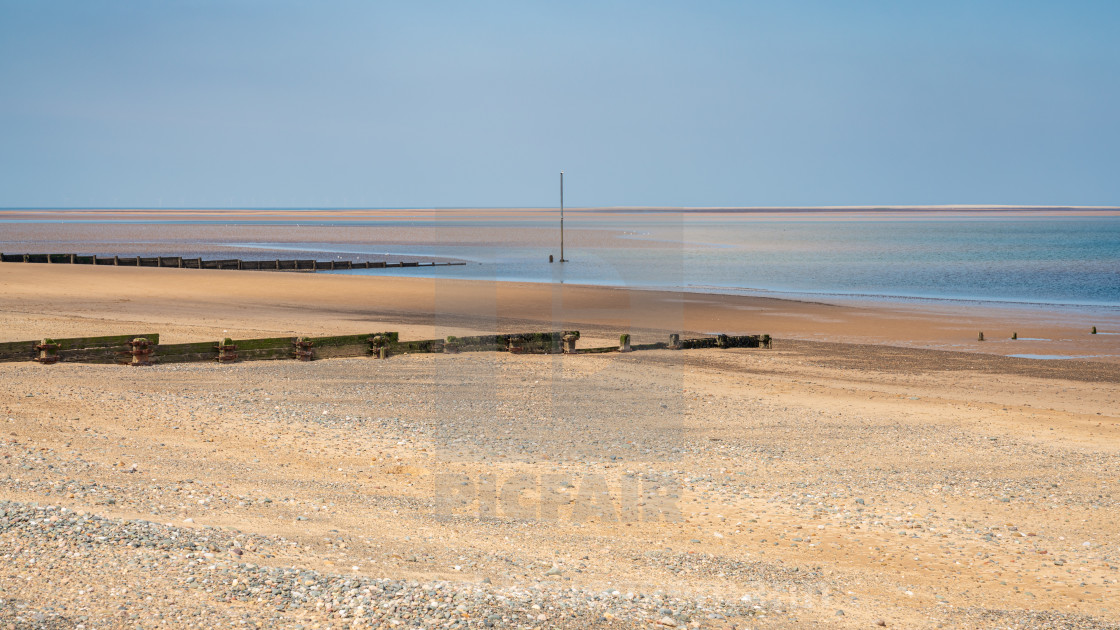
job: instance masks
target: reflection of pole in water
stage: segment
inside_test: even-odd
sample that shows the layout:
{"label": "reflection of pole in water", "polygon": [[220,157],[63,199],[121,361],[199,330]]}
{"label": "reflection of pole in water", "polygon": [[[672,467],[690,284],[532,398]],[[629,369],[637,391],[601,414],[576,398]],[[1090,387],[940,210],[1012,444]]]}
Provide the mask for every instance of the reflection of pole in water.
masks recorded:
{"label": "reflection of pole in water", "polygon": [[560,173],[560,258],[559,262],[563,263],[568,261],[564,257],[564,224],[563,213],[564,209],[563,198],[563,170]]}

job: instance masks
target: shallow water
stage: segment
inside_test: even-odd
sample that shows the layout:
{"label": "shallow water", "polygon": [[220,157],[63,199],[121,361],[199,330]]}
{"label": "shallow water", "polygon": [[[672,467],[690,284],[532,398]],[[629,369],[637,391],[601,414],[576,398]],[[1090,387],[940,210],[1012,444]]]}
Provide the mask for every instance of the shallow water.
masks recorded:
{"label": "shallow water", "polygon": [[861,212],[798,213],[574,212],[566,217],[565,254],[569,262],[548,264],[549,254],[559,258],[557,213],[546,211],[415,211],[394,211],[374,216],[337,217],[311,212],[297,218],[267,213],[227,220],[219,216],[57,218],[43,211],[34,219],[0,211],[0,246],[5,252],[30,251],[32,246],[110,255],[115,244],[143,242],[149,255],[221,249],[224,257],[271,258],[289,251],[293,257],[374,258],[396,260],[463,260],[466,266],[335,272],[512,281],[549,282],[783,296],[840,296],[865,299],[944,300],[1120,309],[1120,217],[1111,215],[914,213],[896,212],[889,217]]}
{"label": "shallow water", "polygon": [[[717,292],[820,294],[878,298],[942,299],[1066,305],[1120,306],[1120,218],[1021,219],[1004,221],[948,219],[913,221],[879,220],[836,221],[735,219],[691,221],[686,217],[675,225],[637,218],[630,223],[596,223],[593,229],[612,232],[616,243],[584,245],[578,232],[566,242],[567,264],[547,264],[548,254],[559,256],[558,247],[519,247],[518,227],[496,228],[509,236],[502,248],[457,244],[368,249],[397,255],[455,258],[476,263],[463,267],[426,271],[429,276],[683,289]],[[327,244],[315,243],[308,248],[324,248]]]}
{"label": "shallow water", "polygon": [[1070,355],[1029,354],[1014,354],[1006,356],[1016,358],[1021,358],[1041,360],[1060,360],[1083,359],[1088,359],[1095,358],[1099,355],[1076,356]]}

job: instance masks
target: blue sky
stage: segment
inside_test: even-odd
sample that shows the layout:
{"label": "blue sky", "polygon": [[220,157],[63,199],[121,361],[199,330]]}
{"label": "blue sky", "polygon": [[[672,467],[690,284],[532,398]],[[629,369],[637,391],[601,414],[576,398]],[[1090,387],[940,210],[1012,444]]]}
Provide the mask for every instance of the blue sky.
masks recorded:
{"label": "blue sky", "polygon": [[0,206],[263,207],[391,207],[556,206],[558,170],[566,170],[566,203],[575,206],[624,205],[706,206],[908,204],[1118,205],[1120,192],[1120,2],[953,2],[325,2],[35,2],[0,0]]}

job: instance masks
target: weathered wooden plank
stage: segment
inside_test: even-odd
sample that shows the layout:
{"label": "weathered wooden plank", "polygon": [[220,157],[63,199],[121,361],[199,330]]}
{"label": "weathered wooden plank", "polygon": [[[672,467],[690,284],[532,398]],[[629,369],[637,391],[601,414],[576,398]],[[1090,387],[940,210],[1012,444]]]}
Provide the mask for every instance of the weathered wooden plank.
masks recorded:
{"label": "weathered wooden plank", "polygon": [[663,349],[667,349],[668,345],[666,342],[654,342],[656,343],[638,344],[632,344],[631,346],[632,350],[646,350]]}
{"label": "weathered wooden plank", "polygon": [[372,346],[367,342],[363,344],[335,345],[322,347],[316,346],[312,348],[313,352],[313,359],[319,359],[353,357],[364,357],[372,355]]}
{"label": "weathered wooden plank", "polygon": [[183,258],[178,256],[132,257],[62,254],[0,254],[0,262],[63,263],[103,265],[211,269],[276,270],[293,271],[310,271],[323,270],[415,267],[465,265],[465,262],[407,261],[388,262],[384,261],[318,261],[311,259],[242,260],[238,259],[206,260],[199,258]]}
{"label": "weathered wooden plank", "polygon": [[467,352],[488,351],[503,351],[508,349],[509,341],[511,337],[520,337],[522,341],[521,345],[524,353],[557,353],[561,352],[563,332],[551,331],[549,332],[536,332],[463,337],[457,338],[461,351]]}
{"label": "weathered wooden plank", "polygon": [[68,350],[59,350],[58,355],[60,362],[81,363],[91,363],[98,364],[126,362],[131,361],[131,355],[126,354],[128,347],[123,345],[119,347],[101,348],[88,348]]}
{"label": "weathered wooden plank", "polygon": [[35,341],[20,341],[0,343],[0,362],[7,362],[32,360],[37,356],[37,352],[33,347],[39,343],[38,339]]}
{"label": "weathered wooden plank", "polygon": [[578,354],[590,354],[605,353],[618,352],[620,347],[616,346],[599,347],[591,348],[578,348]]}
{"label": "weathered wooden plank", "polygon": [[289,345],[287,348],[267,348],[243,350],[239,346],[237,352],[239,361],[276,360],[293,358],[294,346]]}
{"label": "weathered wooden plank", "polygon": [[369,339],[374,336],[379,335],[394,340],[400,339],[398,333],[394,332],[376,332],[351,335],[320,337],[308,337],[304,339],[313,343],[315,348],[334,346],[342,346],[360,344],[365,344],[367,348],[371,345]]}
{"label": "weathered wooden plank", "polygon": [[135,334],[77,338],[53,339],[56,343],[60,344],[62,350],[90,348],[122,347],[128,342],[135,338],[147,338],[150,342],[158,344],[159,337],[158,333],[151,333],[147,334]]}
{"label": "weathered wooden plank", "polygon": [[156,350],[156,355],[160,356],[178,354],[187,354],[213,352],[216,358],[218,350],[216,349],[217,341],[210,341],[206,342],[197,342],[174,344],[159,345]]}
{"label": "weathered wooden plank", "polygon": [[207,269],[237,269],[240,261],[237,259],[226,259],[222,260],[203,260],[203,267]]}
{"label": "weathered wooden plank", "polygon": [[740,347],[755,348],[760,346],[760,335],[746,335],[744,336],[727,336],[725,339],[725,347],[732,348]]}
{"label": "weathered wooden plank", "polygon": [[484,335],[478,336],[458,337],[455,342],[459,344],[460,352],[501,351],[506,350],[508,346],[508,335],[504,338],[499,335]]}
{"label": "weathered wooden plank", "polygon": [[364,344],[368,347],[370,345],[369,338],[373,335],[369,334],[360,334],[356,335],[333,336],[323,337],[305,337],[304,340],[312,343],[314,348],[322,348],[340,346],[359,345]]}
{"label": "weathered wooden plank", "polygon": [[507,350],[508,346],[503,344],[470,344],[472,345],[460,346],[460,352],[494,352]]}
{"label": "weathered wooden plank", "polygon": [[33,341],[29,340],[20,340],[22,341],[0,342],[0,354],[9,350],[26,349],[40,342],[37,340]]}
{"label": "weathered wooden plank", "polygon": [[206,353],[178,353],[165,355],[160,354],[152,358],[153,362],[170,364],[177,363],[206,362],[216,362],[218,354],[216,350],[215,351]]}
{"label": "weathered wooden plank", "polygon": [[419,340],[399,342],[394,343],[390,348],[390,354],[419,353],[424,353],[443,352],[444,339],[433,339],[431,340]]}
{"label": "weathered wooden plank", "polygon": [[[139,337],[147,338],[154,343],[158,343],[159,336],[156,332],[148,334],[140,334],[54,339],[54,343],[60,344],[59,355],[61,361],[79,362],[101,362],[114,362],[104,360],[104,355],[108,356],[128,349],[127,342]],[[11,342],[0,343],[0,361],[12,361],[33,360],[37,355],[33,348],[40,340]]]}
{"label": "weathered wooden plank", "polygon": [[524,333],[520,335],[523,340],[522,347],[524,352],[531,353],[560,353],[562,344],[563,332],[538,332],[536,333]]}
{"label": "weathered wooden plank", "polygon": [[682,349],[715,348],[718,341],[713,337],[708,338],[682,339],[680,343]]}
{"label": "weathered wooden plank", "polygon": [[247,350],[270,349],[280,349],[291,350],[293,347],[292,342],[296,337],[281,337],[277,338],[245,339],[236,339],[231,341],[233,345],[237,346],[239,353]]}

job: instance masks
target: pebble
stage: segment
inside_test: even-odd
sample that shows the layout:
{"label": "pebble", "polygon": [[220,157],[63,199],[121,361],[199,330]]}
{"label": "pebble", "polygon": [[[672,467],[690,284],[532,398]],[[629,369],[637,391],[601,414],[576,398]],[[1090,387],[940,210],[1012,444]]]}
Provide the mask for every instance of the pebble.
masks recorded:
{"label": "pebble", "polygon": [[[221,602],[243,602],[263,614],[265,604],[282,615],[297,612],[322,618],[354,619],[397,627],[420,624],[445,626],[452,619],[484,619],[493,627],[506,627],[505,618],[530,618],[539,623],[551,623],[553,615],[544,611],[564,611],[564,623],[586,628],[605,616],[635,625],[661,615],[657,623],[666,627],[679,627],[678,619],[713,614],[730,619],[750,618],[759,612],[746,604],[684,600],[661,595],[603,593],[541,582],[530,586],[493,586],[488,579],[478,583],[435,581],[426,582],[325,573],[296,567],[270,567],[239,561],[244,552],[240,544],[252,543],[257,548],[275,549],[280,543],[269,537],[233,533],[225,530],[185,528],[139,520],[111,519],[97,515],[76,513],[56,506],[35,506],[12,501],[0,501],[0,536],[15,535],[21,546],[21,564],[36,557],[46,562],[59,549],[84,549],[110,556],[134,570],[159,571],[151,579],[170,580],[171,591],[201,589]],[[71,575],[93,574],[107,559],[67,558]],[[215,608],[191,614],[214,620],[212,626],[233,625],[219,620],[226,612]],[[0,622],[7,618],[27,619],[22,610],[0,605]],[[226,548],[232,553],[224,560],[211,551]],[[558,566],[548,572],[558,576],[562,570]],[[171,612],[173,605],[164,603],[160,608]]]}

